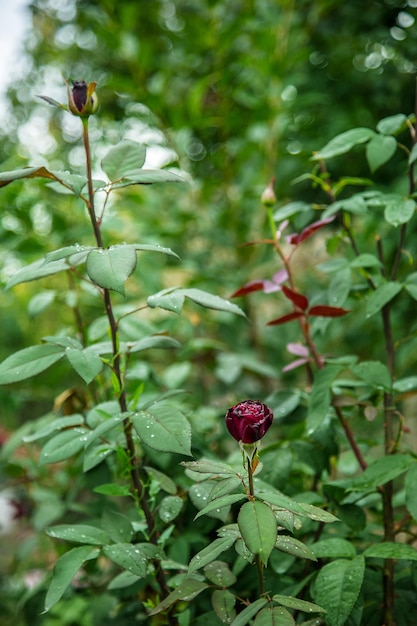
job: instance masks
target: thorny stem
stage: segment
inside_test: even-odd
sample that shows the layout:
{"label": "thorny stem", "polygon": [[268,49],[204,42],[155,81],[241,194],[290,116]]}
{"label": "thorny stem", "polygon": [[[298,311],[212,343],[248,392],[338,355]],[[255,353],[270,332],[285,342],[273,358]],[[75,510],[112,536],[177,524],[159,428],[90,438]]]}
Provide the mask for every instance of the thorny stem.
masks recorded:
{"label": "thorny stem", "polygon": [[[265,593],[264,584],[263,564],[259,554],[257,554],[255,558],[257,571],[258,575],[259,591],[259,595],[260,597]],[[248,485],[249,483],[249,495],[252,499],[255,497],[253,479],[252,458],[247,457]]]}
{"label": "thorny stem", "polygon": [[[123,422],[124,432],[128,454],[130,461],[130,474],[134,496],[142,510],[145,517],[149,539],[155,546],[158,542],[158,534],[155,527],[155,520],[149,505],[146,490],[140,478],[139,469],[133,436],[133,424],[127,416]],[[128,410],[128,406],[121,366],[121,358],[119,350],[118,325],[114,313],[109,289],[102,289],[103,299],[106,313],[109,323],[113,354],[112,369],[117,381],[118,391],[118,400],[121,412],[125,414]],[[103,241],[99,223],[95,214],[91,156],[88,128],[88,118],[83,118],[83,138],[86,160],[87,185],[88,189],[88,199],[87,208],[98,248],[103,248]],[[167,598],[169,591],[164,571],[160,567],[159,562],[155,560],[153,564],[155,568],[155,574],[160,587],[162,599]],[[170,626],[176,626],[177,622],[176,618],[170,614],[167,615]]]}

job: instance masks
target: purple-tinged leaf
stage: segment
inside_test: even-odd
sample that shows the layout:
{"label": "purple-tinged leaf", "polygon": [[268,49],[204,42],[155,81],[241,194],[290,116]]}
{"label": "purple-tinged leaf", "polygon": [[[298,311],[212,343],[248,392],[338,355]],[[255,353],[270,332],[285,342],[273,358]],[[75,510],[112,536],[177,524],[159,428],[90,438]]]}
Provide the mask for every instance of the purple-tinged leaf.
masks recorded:
{"label": "purple-tinged leaf", "polygon": [[305,311],[308,307],[309,302],[307,297],[289,288],[284,285],[282,288],[283,293],[289,300],[293,302],[293,304],[303,311]]}
{"label": "purple-tinged leaf", "polygon": [[298,318],[305,317],[304,313],[300,311],[295,311],[293,312],[285,315],[271,321],[267,323],[268,327],[270,325],[280,325]]}
{"label": "purple-tinged leaf", "polygon": [[326,218],[313,223],[308,226],[299,233],[295,233],[287,237],[288,243],[295,245],[299,245],[317,231],[326,225],[332,222],[335,218],[333,215],[332,217]]}
{"label": "purple-tinged leaf", "polygon": [[309,315],[313,316],[332,317],[339,317],[345,315],[351,311],[338,307],[334,307],[325,305],[318,305],[312,307],[309,311]]}
{"label": "purple-tinged leaf", "polygon": [[302,357],[308,357],[309,355],[309,351],[307,347],[301,344],[297,343],[288,343],[286,347],[288,352],[295,355]]}
{"label": "purple-tinged leaf", "polygon": [[285,372],[290,371],[306,364],[309,362],[309,358],[302,358],[295,360],[289,364],[282,368],[282,372]]}
{"label": "purple-tinged leaf", "polygon": [[232,298],[242,296],[252,292],[259,291],[264,289],[264,281],[262,280],[256,280],[245,284],[245,285],[234,292],[230,297]]}
{"label": "purple-tinged leaf", "polygon": [[288,275],[287,270],[283,269],[273,275],[272,281],[266,280],[264,281],[263,288],[264,293],[272,293],[281,290],[281,285],[288,279]]}

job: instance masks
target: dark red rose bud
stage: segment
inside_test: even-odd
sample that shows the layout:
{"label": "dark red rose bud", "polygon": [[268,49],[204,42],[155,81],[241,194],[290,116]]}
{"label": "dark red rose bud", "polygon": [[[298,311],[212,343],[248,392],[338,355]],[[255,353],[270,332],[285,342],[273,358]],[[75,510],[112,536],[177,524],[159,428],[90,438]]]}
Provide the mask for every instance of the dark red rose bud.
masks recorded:
{"label": "dark red rose bud", "polygon": [[87,101],[87,85],[85,81],[74,81],[72,91],[72,99],[75,106],[78,112],[82,112],[84,108]]}
{"label": "dark red rose bud", "polygon": [[269,407],[259,401],[246,400],[239,403],[228,410],[225,417],[226,425],[231,435],[239,442],[247,444],[253,443],[261,439],[266,433],[272,424],[273,418],[273,414]]}
{"label": "dark red rose bud", "polygon": [[94,82],[88,84],[84,81],[71,81],[73,86],[71,90],[67,81],[68,103],[68,108],[74,115],[82,117],[87,117],[97,111],[98,105],[98,100],[95,91],[96,83]]}

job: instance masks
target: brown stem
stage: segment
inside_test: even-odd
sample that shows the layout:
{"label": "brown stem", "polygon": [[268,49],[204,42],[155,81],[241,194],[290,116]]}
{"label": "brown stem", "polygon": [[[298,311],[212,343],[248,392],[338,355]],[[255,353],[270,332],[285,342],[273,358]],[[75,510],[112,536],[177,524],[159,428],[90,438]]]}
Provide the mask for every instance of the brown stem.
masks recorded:
{"label": "brown stem", "polygon": [[361,451],[356,442],[353,434],[340,409],[340,407],[334,406],[335,411],[340,423],[342,426],[353,452],[354,452],[356,459],[357,459],[362,470],[365,470],[368,466],[363,456]]}
{"label": "brown stem", "polygon": [[[394,560],[385,558],[383,570],[383,619],[386,626],[394,626],[394,598],[395,594],[394,577]],[[381,487],[381,491],[383,510],[384,541],[395,542],[395,526],[393,502],[394,489],[392,480]],[[394,426],[394,399],[392,393],[386,391],[383,396],[384,412],[384,436],[385,454],[389,455],[393,453],[395,447]],[[392,380],[394,379],[395,369],[395,348],[392,330],[390,311],[391,313],[390,302],[381,308],[387,364]],[[381,239],[377,238],[377,245],[378,255],[382,263],[384,259]],[[398,271],[399,257],[398,254],[394,263],[393,276]]]}

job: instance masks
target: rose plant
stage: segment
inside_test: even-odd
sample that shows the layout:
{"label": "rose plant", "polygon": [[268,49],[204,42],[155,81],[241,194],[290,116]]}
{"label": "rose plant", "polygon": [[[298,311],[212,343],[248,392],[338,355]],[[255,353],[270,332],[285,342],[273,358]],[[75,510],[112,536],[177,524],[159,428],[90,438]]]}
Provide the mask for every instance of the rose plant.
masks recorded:
{"label": "rose plant", "polygon": [[[10,276],[8,287],[46,280],[50,293],[54,287],[73,318],[44,336],[42,342],[11,354],[0,365],[0,384],[19,385],[48,369],[73,372],[84,392],[59,386],[50,397],[50,411],[27,421],[3,446],[2,460],[20,469],[29,499],[34,503],[33,522],[54,567],[22,604],[42,592],[42,608],[31,612],[31,623],[53,624],[59,609],[77,611],[75,622],[116,624],[245,625],[408,626],[415,613],[417,551],[414,545],[417,514],[416,465],[412,441],[412,403],[416,393],[414,303],[417,297],[414,252],[416,115],[393,115],[380,121],[374,129],[360,127],[340,134],[313,155],[313,169],[299,179],[312,201],[277,204],[272,180],[260,202],[270,234],[247,245],[269,246],[271,258],[269,275],[253,270],[244,285],[235,287],[234,298],[256,299],[257,307],[247,307],[250,320],[263,317],[268,356],[280,370],[279,384],[267,380],[258,398],[239,401],[246,380],[228,383],[226,397],[198,428],[191,399],[151,368],[157,350],[179,353],[180,345],[166,327],[166,316],[181,313],[186,300],[223,313],[244,316],[240,307],[200,289],[165,287],[144,297],[148,277],[140,273],[145,253],[177,263],[176,252],[151,242],[111,240],[105,223],[109,212],[119,210],[119,193],[134,194],[137,185],[183,182],[178,171],[145,169],[146,148],[128,139],[112,147],[93,168],[89,118],[99,110],[95,82],[69,81],[67,105],[45,97],[46,102],[79,118],[86,165],[82,175],[38,165],[0,173],[0,187],[31,179],[43,179],[55,190],[67,192],[86,209],[90,231],[81,244],[70,241]],[[363,150],[373,179],[348,175],[333,178],[332,162]],[[378,171],[397,158],[406,173],[400,191],[387,191],[378,179]],[[288,353],[276,351],[276,336],[284,337]],[[179,373],[180,355],[168,363]],[[140,276],[137,298],[133,289],[136,271]],[[312,262],[318,246],[322,253],[317,266]],[[43,307],[54,303],[49,292]],[[235,322],[228,322],[231,342]]]}

